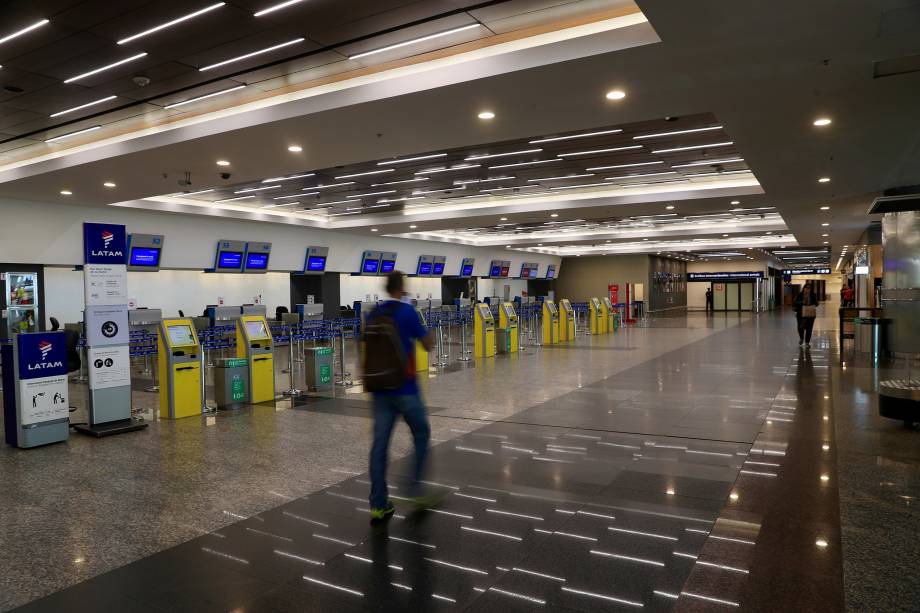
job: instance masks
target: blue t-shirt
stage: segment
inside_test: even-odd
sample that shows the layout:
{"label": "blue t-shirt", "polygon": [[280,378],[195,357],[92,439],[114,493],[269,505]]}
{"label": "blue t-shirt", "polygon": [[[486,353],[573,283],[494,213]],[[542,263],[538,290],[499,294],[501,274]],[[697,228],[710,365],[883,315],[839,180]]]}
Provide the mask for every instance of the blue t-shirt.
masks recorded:
{"label": "blue t-shirt", "polygon": [[419,391],[416,378],[415,349],[415,340],[424,338],[427,334],[427,328],[422,324],[415,308],[409,304],[394,300],[388,300],[374,310],[368,317],[370,321],[382,310],[389,314],[392,308],[392,316],[395,321],[400,339],[407,357],[407,366],[406,381],[400,389],[379,393],[383,395],[417,395]]}

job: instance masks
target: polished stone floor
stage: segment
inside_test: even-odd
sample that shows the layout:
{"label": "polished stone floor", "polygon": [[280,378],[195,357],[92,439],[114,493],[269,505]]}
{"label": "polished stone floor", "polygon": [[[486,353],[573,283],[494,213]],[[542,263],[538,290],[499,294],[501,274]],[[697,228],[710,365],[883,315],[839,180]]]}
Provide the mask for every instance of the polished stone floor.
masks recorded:
{"label": "polished stone floor", "polygon": [[[592,611],[615,610],[912,611],[920,609],[920,588],[911,570],[920,560],[916,503],[920,462],[916,432],[876,415],[872,384],[889,365],[876,369],[838,344],[834,319],[821,319],[810,351],[798,349],[792,316],[773,312],[759,316],[698,314],[652,321],[650,326],[466,364],[454,361],[424,380],[435,442],[428,479],[449,494],[435,510],[416,515],[400,501],[401,478],[409,469],[411,445],[403,427],[394,438],[391,491],[399,513],[386,525],[371,527],[367,520],[366,458],[371,424],[367,398],[358,385],[321,398],[311,397],[172,422],[153,422],[147,431],[99,440],[73,437],[65,444],[30,451],[0,450],[0,610],[22,606],[22,611],[395,611],[413,610]],[[134,402],[141,410],[156,401],[139,380]],[[287,375],[279,375],[279,390],[288,387]]]}

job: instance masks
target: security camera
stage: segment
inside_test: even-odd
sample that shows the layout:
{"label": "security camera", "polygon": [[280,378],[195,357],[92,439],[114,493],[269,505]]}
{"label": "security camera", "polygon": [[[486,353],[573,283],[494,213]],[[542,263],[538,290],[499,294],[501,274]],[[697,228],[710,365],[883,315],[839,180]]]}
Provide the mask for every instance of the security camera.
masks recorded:
{"label": "security camera", "polygon": [[142,75],[139,75],[132,78],[132,82],[139,87],[144,87],[150,84],[151,80],[150,78]]}
{"label": "security camera", "polygon": [[227,180],[231,178],[232,177],[232,173],[226,172],[221,172],[220,175],[221,178],[225,180]]}

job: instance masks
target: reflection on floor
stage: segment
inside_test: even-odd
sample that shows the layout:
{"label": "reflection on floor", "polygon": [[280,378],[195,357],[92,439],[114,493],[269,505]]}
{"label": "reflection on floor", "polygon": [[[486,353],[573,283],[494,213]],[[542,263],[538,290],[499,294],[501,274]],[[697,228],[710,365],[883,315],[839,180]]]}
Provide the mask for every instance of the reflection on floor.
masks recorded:
{"label": "reflection on floor", "polygon": [[[844,608],[843,555],[838,497],[836,428],[841,432],[854,393],[853,370],[837,366],[835,330],[818,331],[811,351],[798,350],[790,318],[769,314],[754,319],[699,315],[613,336],[580,338],[575,346],[539,349],[433,373],[425,383],[435,441],[429,481],[449,494],[437,509],[417,514],[401,500],[400,477],[410,469],[408,436],[394,438],[391,493],[399,511],[386,525],[368,525],[366,460],[369,414],[361,389],[332,398],[249,408],[207,420],[156,423],[146,435],[94,441],[84,438],[38,451],[0,453],[4,478],[2,564],[12,572],[0,576],[0,608],[16,606],[72,583],[78,584],[31,603],[21,610],[216,611],[500,610],[507,611],[693,610],[838,611]],[[904,587],[886,592],[891,610],[920,601]],[[63,533],[47,528],[60,520],[59,500],[74,516]],[[847,602],[858,596],[847,576]],[[80,476],[64,483],[57,469]],[[917,529],[916,514],[900,518]]]}

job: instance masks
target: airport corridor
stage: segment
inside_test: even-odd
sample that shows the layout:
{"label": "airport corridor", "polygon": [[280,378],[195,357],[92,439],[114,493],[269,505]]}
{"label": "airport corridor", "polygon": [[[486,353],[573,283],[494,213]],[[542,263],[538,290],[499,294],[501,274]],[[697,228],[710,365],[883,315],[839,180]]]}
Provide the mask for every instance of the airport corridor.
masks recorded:
{"label": "airport corridor", "polygon": [[[697,610],[844,610],[844,583],[835,428],[839,403],[854,395],[853,381],[840,382],[860,369],[838,365],[835,321],[822,319],[809,352],[798,348],[791,315],[696,315],[651,320],[649,327],[477,362],[472,367],[431,377],[425,384],[434,437],[429,480],[450,493],[436,509],[417,515],[400,503],[398,476],[409,471],[411,446],[402,425],[394,442],[389,482],[398,513],[385,525],[368,524],[366,459],[371,421],[368,402],[360,392],[324,401],[298,400],[294,406],[256,406],[240,412],[156,424],[136,437],[115,437],[93,447],[93,461],[82,455],[82,438],[47,450],[48,467],[70,455],[60,474],[45,474],[17,463],[23,456],[8,448],[0,456],[6,488],[25,494],[38,478],[61,496],[61,509],[38,509],[17,501],[3,515],[15,518],[3,536],[21,535],[20,544],[9,543],[0,607],[7,608],[66,587],[19,610],[219,611],[500,610],[504,611]],[[871,561],[871,547],[850,570],[863,573]],[[93,481],[111,484],[105,501]],[[35,574],[40,555],[42,565],[57,576]]]}

